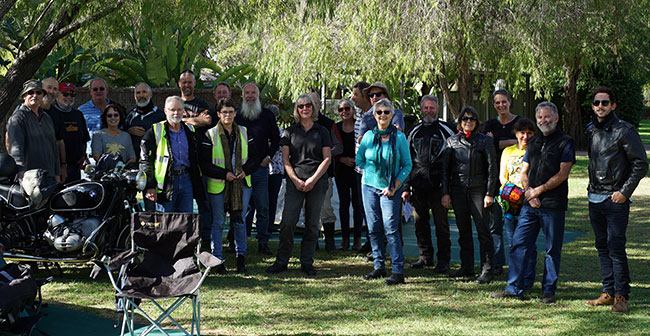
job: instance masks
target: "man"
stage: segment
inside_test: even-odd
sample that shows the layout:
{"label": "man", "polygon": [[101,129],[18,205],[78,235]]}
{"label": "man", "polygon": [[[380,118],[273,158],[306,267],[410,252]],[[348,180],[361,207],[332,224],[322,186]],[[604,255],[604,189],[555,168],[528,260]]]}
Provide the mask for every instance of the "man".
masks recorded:
{"label": "man", "polygon": [[67,171],[66,167],[67,165],[65,145],[63,139],[64,126],[61,117],[56,109],[53,107],[56,102],[59,95],[58,83],[55,77],[49,77],[41,81],[41,82],[46,93],[43,98],[41,106],[44,112],[48,114],[52,120],[55,128],[55,135],[59,152],[60,161],[63,166],[61,168],[61,179],[64,183],[67,178]]}
{"label": "man", "polygon": [[222,99],[231,97],[231,93],[230,86],[225,82],[219,82],[215,87],[213,94],[214,98],[217,103]]}
{"label": "man", "polygon": [[[367,93],[371,106],[372,106],[381,99],[391,99],[386,85],[380,82],[375,82],[363,91]],[[368,111],[363,114],[360,129],[361,138],[367,131],[372,131],[377,124],[374,114],[374,109],[371,107]],[[402,111],[396,108],[391,123],[401,131],[405,130],[404,117]]]}
{"label": "man", "polygon": [[[353,85],[352,96],[351,98],[354,102],[356,106],[355,117],[354,135],[356,140],[355,145],[355,156],[358,151],[361,139],[364,134],[361,133],[362,117],[372,106],[368,97],[367,96],[367,88],[371,85],[364,81],[359,81]],[[359,241],[355,241],[353,249],[361,253],[371,253],[370,240],[368,234],[370,234],[366,230],[366,243],[362,246]],[[361,168],[355,165],[355,170],[357,173],[357,180],[358,190],[361,190],[361,179],[363,172]],[[363,202],[360,200],[361,210],[363,214]],[[359,197],[363,197],[360,194]],[[365,215],[364,218],[365,223]]]}
{"label": "man", "polygon": [[279,130],[273,114],[270,110],[262,107],[259,97],[259,88],[255,83],[249,82],[244,85],[242,89],[242,104],[241,109],[237,114],[235,121],[238,125],[246,127],[248,131],[249,139],[254,147],[253,151],[257,157],[248,159],[259,163],[258,169],[251,175],[252,191],[252,196],[257,214],[256,226],[257,230],[258,248],[258,252],[262,254],[271,256],[273,253],[268,246],[269,236],[268,228],[269,222],[269,203],[268,180],[269,170],[268,165],[277,150],[280,137]]}
{"label": "man", "polygon": [[145,132],[154,124],[166,120],[165,113],[151,102],[152,95],[152,88],[146,83],[142,82],[134,85],[134,97],[136,105],[126,116],[124,126],[129,134],[130,134],[136,157],[140,157],[140,143]]}
{"label": "man", "polygon": [[54,125],[50,116],[44,112],[41,106],[45,92],[42,87],[41,80],[30,80],[24,83],[21,95],[24,102],[11,116],[7,123],[7,134],[9,142],[9,153],[16,162],[18,169],[17,177],[22,178],[26,170],[37,169],[44,169],[50,178],[60,183],[61,166],[56,142]]}
{"label": "man", "polygon": [[413,128],[408,137],[409,145],[413,162],[413,167],[409,176],[404,183],[404,190],[401,195],[404,202],[410,201],[414,208],[415,230],[418,247],[420,251],[419,260],[410,266],[417,269],[433,265],[434,248],[432,243],[429,210],[433,215],[438,248],[437,258],[438,262],[433,273],[443,274],[449,271],[451,249],[450,232],[448,220],[448,210],[441,205],[442,193],[441,187],[442,179],[442,155],[444,151],[447,138],[454,134],[454,126],[438,119],[439,106],[437,97],[432,95],[424,95],[420,102],[422,117],[422,121]]}
{"label": "man", "polygon": [[627,312],[630,289],[630,277],[625,246],[630,207],[630,198],[641,180],[648,171],[648,164],[644,147],[639,135],[634,126],[617,118],[614,112],[616,108],[616,97],[611,89],[604,87],[597,87],[592,95],[592,108],[594,115],[587,129],[589,141],[589,178],[588,193],[590,221],[595,235],[595,243],[600,263],[602,282],[602,292],[599,298],[585,302],[589,306],[612,305],[612,312]]}
{"label": "man", "polygon": [[[62,82],[59,86],[58,90],[60,93],[54,106],[64,125],[63,138],[65,145],[67,163],[67,183],[81,179],[81,171],[86,161],[85,150],[90,137],[83,114],[78,110],[73,107],[76,95],[74,84],[67,82]],[[64,169],[64,165],[62,165],[62,170]]]}
{"label": "man", "polygon": [[560,267],[560,260],[568,198],[568,177],[572,166],[575,162],[575,152],[573,140],[556,127],[559,119],[557,106],[550,102],[542,102],[536,106],[536,120],[541,133],[536,134],[529,142],[523,160],[521,179],[525,192],[526,199],[519,216],[518,223],[515,229],[509,263],[508,283],[503,291],[490,294],[494,298],[506,298],[523,299],[524,292],[532,288],[533,283],[525,283],[527,262],[535,251],[534,245],[541,227],[544,233],[546,250],[545,265],[542,282],[543,295],[541,301],[547,304],[554,303]]}
{"label": "man", "polygon": [[[209,129],[216,125],[217,117],[204,100],[195,96],[195,92],[196,79],[194,73],[190,70],[184,70],[179,77],[178,85],[181,90],[181,96],[184,106],[183,121],[188,124],[195,127],[197,134],[203,134]],[[203,198],[197,200],[198,211],[201,217],[201,229],[200,234],[203,246],[210,246],[211,234],[211,207],[207,194],[207,177],[202,177],[203,188],[206,192]]]}
{"label": "man", "polygon": [[193,212],[193,198],[200,200],[204,199],[205,195],[198,166],[197,141],[197,136],[194,131],[194,127],[185,123],[182,117],[185,110],[182,99],[176,95],[166,98],[164,111],[166,116],[166,120],[155,124],[144,134],[141,145],[140,169],[147,174],[147,188],[144,196],[151,201],[161,204],[166,212]]}
{"label": "man", "polygon": [[[90,90],[91,100],[81,105],[78,109],[83,113],[89,133],[92,137],[93,133],[101,129],[101,115],[108,104],[114,104],[122,106],[108,98],[109,88],[105,81],[101,77],[96,77],[90,81]],[[92,150],[88,144],[86,152],[92,155]],[[123,111],[126,110],[122,108]]]}
{"label": "man", "polygon": [[[493,141],[497,156],[497,163],[500,163],[502,152],[506,147],[517,144],[517,140],[513,131],[513,127],[519,117],[510,112],[510,107],[512,103],[512,97],[508,91],[504,89],[497,89],[492,95],[494,108],[497,112],[497,118],[488,120],[484,125],[481,132],[491,137]],[[495,202],[489,209],[490,217],[490,233],[491,231],[494,247],[494,275],[502,274],[505,263],[505,254],[503,240],[503,213],[500,205]],[[493,195],[499,195],[500,186],[497,185]]]}
{"label": "man", "polygon": [[[328,187],[320,215],[321,219],[321,223],[323,227],[325,240],[325,248],[326,252],[333,254],[337,252],[335,244],[334,233],[335,235],[335,223],[337,219],[331,204],[331,199],[333,195],[334,164],[330,164],[328,168]],[[344,151],[341,143],[338,138],[334,135],[335,129],[335,125],[334,121],[323,114],[321,110],[322,104],[319,94],[315,92],[311,92],[309,95],[315,103],[314,109],[320,112],[317,121],[315,122],[325,127],[329,132],[332,145],[331,152],[332,157],[339,155]]]}

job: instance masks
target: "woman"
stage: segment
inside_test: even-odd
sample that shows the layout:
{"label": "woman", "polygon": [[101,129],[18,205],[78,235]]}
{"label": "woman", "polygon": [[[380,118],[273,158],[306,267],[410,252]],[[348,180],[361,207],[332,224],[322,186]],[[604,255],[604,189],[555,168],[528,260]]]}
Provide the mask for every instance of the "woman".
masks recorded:
{"label": "woman", "polygon": [[354,237],[353,249],[361,249],[361,237],[363,216],[361,202],[360,186],[355,169],[355,135],[354,131],[355,121],[354,115],[355,109],[355,105],[350,99],[344,98],[339,102],[338,111],[343,121],[336,123],[335,134],[339,140],[343,145],[343,153],[336,157],[335,160],[338,164],[335,165],[335,180],[339,198],[339,218],[341,223],[342,235],[342,243],[339,250],[347,250],[350,246],[350,214],[349,209],[351,204],[353,209],[354,231],[353,237]]}
{"label": "woman", "polygon": [[493,204],[493,194],[497,180],[497,167],[495,149],[491,138],[479,132],[479,121],[478,114],[473,107],[467,106],[461,110],[458,127],[459,133],[447,138],[447,148],[444,153],[442,186],[443,190],[442,205],[447,208],[452,202],[459,234],[461,269],[450,276],[455,277],[474,276],[474,252],[471,223],[472,217],[475,223],[480,246],[480,256],[482,269],[481,274],[476,280],[479,285],[491,282],[493,275],[494,250],[492,238],[490,233],[488,207]]}
{"label": "woman", "polygon": [[406,136],[390,123],[395,111],[389,99],[382,99],[375,103],[373,112],[378,125],[371,131],[366,132],[362,138],[356,157],[356,164],[363,169],[362,184],[363,203],[369,232],[374,262],[374,270],[363,277],[367,280],[382,278],[386,275],[385,266],[385,251],[384,238],[386,238],[392,261],[392,275],[384,282],[388,285],[394,285],[404,283],[404,255],[402,249],[401,238],[398,230],[401,204],[401,192],[399,192],[402,183],[409,174],[412,166],[411,158]]}
{"label": "woman", "polygon": [[121,160],[127,164],[136,161],[135,151],[134,151],[130,135],[119,129],[123,126],[124,120],[124,114],[120,107],[114,104],[108,104],[101,115],[101,121],[102,129],[93,133],[91,144],[92,151],[92,155],[97,163],[102,154],[107,153],[120,155]]}
{"label": "woman", "polygon": [[[504,225],[504,229],[507,240],[509,251],[512,246],[512,240],[514,229],[517,223],[517,217],[524,201],[523,188],[521,181],[521,173],[523,161],[523,157],[526,151],[528,141],[534,135],[536,126],[530,119],[519,117],[513,126],[513,130],[517,140],[517,144],[505,148],[501,156],[499,180],[501,184],[500,195],[497,199],[503,210],[504,215],[503,219]],[[524,288],[532,288],[534,282],[536,261],[536,251],[533,251],[532,257],[527,265],[528,269],[525,278]]]}
{"label": "woman", "polygon": [[275,263],[265,270],[269,273],[279,273],[286,270],[292,252],[294,231],[304,202],[304,221],[305,229],[302,239],[300,260],[302,272],[309,276],[317,275],[313,265],[313,258],[317,243],[320,212],[328,186],[327,177],[327,170],[331,160],[331,140],[329,130],[315,123],[318,116],[318,110],[314,109],[315,103],[307,93],[299,96],[296,102],[293,115],[296,122],[284,131],[280,141],[282,148],[282,159],[286,176],[286,186],[284,206],[280,228],[280,239]]}
{"label": "woman", "polygon": [[[250,174],[256,169],[254,160],[247,160],[253,154],[249,151],[247,130],[245,127],[237,125],[234,120],[236,114],[234,101],[230,98],[222,98],[217,105],[217,112],[219,119],[216,126],[208,130],[204,135],[200,151],[200,163],[202,172],[207,176],[207,190],[211,206],[212,219],[211,240],[212,254],[223,261],[222,248],[222,239],[225,220],[225,213],[229,212],[231,227],[234,231],[236,259],[236,270],[240,273],[246,273],[245,258],[246,246],[246,229],[242,214],[246,211],[251,195],[251,187]],[[223,274],[227,272],[223,264],[217,269],[218,273]]]}

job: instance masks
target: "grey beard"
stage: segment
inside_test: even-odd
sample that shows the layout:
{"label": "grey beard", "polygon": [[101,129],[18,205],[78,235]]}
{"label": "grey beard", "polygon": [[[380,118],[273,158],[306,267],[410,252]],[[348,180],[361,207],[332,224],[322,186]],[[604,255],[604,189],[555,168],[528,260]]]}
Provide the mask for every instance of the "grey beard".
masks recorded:
{"label": "grey beard", "polygon": [[56,101],[56,99],[48,94],[44,97],[44,102],[49,105],[51,105],[55,103]]}
{"label": "grey beard", "polygon": [[437,117],[426,117],[422,120],[425,125],[430,125],[438,119]]}
{"label": "grey beard", "polygon": [[143,107],[147,106],[150,102],[150,98],[148,99],[143,103],[137,100],[136,101],[136,105],[139,107]]}
{"label": "grey beard", "polygon": [[550,132],[554,130],[557,124],[555,123],[550,123],[546,125],[540,125],[538,122],[538,127],[542,133],[546,133]]}
{"label": "grey beard", "polygon": [[242,116],[246,119],[251,120],[255,120],[260,116],[262,109],[260,99],[259,101],[259,97],[252,106],[250,105],[245,101],[242,102],[241,110]]}
{"label": "grey beard", "polygon": [[178,124],[182,121],[182,117],[168,117],[167,120],[172,124]]}

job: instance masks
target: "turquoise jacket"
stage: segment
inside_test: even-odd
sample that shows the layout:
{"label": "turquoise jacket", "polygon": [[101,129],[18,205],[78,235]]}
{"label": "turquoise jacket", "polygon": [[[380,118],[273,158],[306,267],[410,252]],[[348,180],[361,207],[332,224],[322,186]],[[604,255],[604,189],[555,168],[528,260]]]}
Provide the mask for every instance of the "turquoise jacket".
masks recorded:
{"label": "turquoise jacket", "polygon": [[[379,175],[379,170],[377,156],[377,150],[373,145],[374,135],[372,131],[365,133],[362,139],[355,159],[356,165],[363,169],[362,183],[375,188],[382,190],[389,186],[389,182],[386,177]],[[411,157],[407,140],[404,132],[398,131],[396,139],[395,167],[393,169],[393,176],[402,183],[403,183],[411,171],[412,165]],[[383,160],[387,161],[390,149],[389,142],[383,142],[381,152]]]}

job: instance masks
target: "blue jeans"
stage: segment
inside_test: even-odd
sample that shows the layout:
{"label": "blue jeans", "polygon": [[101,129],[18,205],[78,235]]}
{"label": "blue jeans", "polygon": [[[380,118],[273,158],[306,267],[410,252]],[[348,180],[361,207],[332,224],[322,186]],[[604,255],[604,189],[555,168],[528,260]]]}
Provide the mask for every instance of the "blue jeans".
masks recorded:
{"label": "blue jeans", "polygon": [[180,175],[172,175],[173,191],[171,199],[170,201],[159,203],[162,205],[166,212],[180,212],[193,213],[193,192],[191,180],[189,173],[184,173]]}
{"label": "blue jeans", "polygon": [[494,248],[494,267],[501,267],[505,265],[505,256],[503,234],[503,214],[501,206],[495,202],[488,208],[489,216],[489,226]]}
{"label": "blue jeans", "polygon": [[279,192],[281,188],[282,182],[284,179],[284,174],[274,174],[269,176],[269,180],[268,185],[269,189],[269,222],[268,229],[269,235],[272,233],[275,220],[275,216],[277,211],[277,203]]}
{"label": "blue jeans", "polygon": [[257,238],[259,243],[267,244],[270,237],[268,230],[269,222],[269,193],[268,189],[269,171],[268,167],[264,167],[260,166],[251,176],[252,199],[254,204],[254,208],[256,212],[256,220]]}
{"label": "blue jeans", "polygon": [[518,219],[518,223],[513,236],[512,250],[510,256],[507,291],[511,293],[521,295],[527,285],[525,281],[531,260],[535,251],[535,244],[540,228],[545,236],[545,246],[546,250],[542,283],[543,294],[555,294],[559,274],[561,253],[565,222],[565,211],[545,208],[534,208],[524,204]]}
{"label": "blue jeans", "polygon": [[368,185],[362,184],[363,201],[374,261],[374,269],[384,269],[386,258],[386,247],[384,244],[384,237],[386,238],[390,255],[391,255],[392,273],[397,274],[404,274],[404,257],[399,230],[399,218],[401,215],[401,191],[398,189],[392,197],[380,196],[381,191]]}
{"label": "blue jeans", "polygon": [[[225,221],[225,192],[218,194],[209,194],[209,199],[212,211],[211,244],[212,254],[223,261],[222,248],[223,232]],[[242,198],[243,208],[240,214],[234,217],[232,211],[230,214],[231,227],[234,231],[235,245],[236,255],[244,255],[247,247],[247,241],[246,228],[241,214],[245,213],[251,196],[251,187],[242,186],[243,193]]]}
{"label": "blue jeans", "polygon": [[615,203],[608,199],[600,203],[593,203],[589,202],[589,212],[591,223],[595,236],[595,246],[598,252],[602,281],[602,292],[606,292],[612,295],[619,294],[627,298],[629,297],[630,289],[630,277],[627,257],[625,248],[626,242],[626,229],[629,219],[629,214],[630,200],[623,203]]}
{"label": "blue jeans", "polygon": [[[530,259],[527,259],[529,263],[524,271],[524,276],[523,289],[528,290],[532,288],[534,283],[536,267],[537,257],[536,243],[532,246],[533,250]],[[518,217],[515,217],[510,214],[506,214],[506,215],[503,219],[503,232],[506,239],[508,249],[506,250],[509,255],[512,251],[513,237],[514,231],[517,225]]]}

